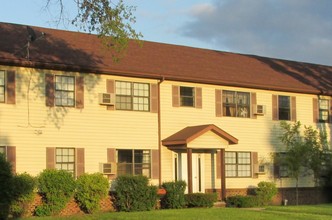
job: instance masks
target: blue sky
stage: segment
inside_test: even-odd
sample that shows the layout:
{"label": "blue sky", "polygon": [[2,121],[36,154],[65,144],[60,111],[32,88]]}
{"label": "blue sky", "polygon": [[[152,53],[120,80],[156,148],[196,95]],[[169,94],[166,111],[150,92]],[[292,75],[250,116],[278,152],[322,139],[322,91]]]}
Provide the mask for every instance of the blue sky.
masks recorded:
{"label": "blue sky", "polygon": [[[315,63],[332,65],[332,0],[204,0],[125,0],[126,4],[137,6],[135,14],[137,22],[134,26],[136,30],[142,32],[144,40],[224,51],[249,54]],[[53,28],[72,30],[77,31],[75,27],[63,23],[57,24],[53,22],[57,14],[56,7],[49,11],[43,10],[46,0],[11,0],[1,2],[0,21]],[[66,15],[71,19],[74,15],[76,10],[72,0],[63,0],[66,4]]]}

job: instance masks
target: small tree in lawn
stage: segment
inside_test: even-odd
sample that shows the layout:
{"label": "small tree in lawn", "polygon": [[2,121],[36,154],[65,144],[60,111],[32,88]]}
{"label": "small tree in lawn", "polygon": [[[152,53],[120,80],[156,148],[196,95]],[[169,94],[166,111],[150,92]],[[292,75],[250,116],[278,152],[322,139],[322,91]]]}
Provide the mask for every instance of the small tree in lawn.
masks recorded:
{"label": "small tree in lawn", "polygon": [[296,203],[298,206],[298,185],[300,176],[308,174],[303,171],[311,171],[314,177],[316,185],[318,185],[320,175],[322,171],[322,166],[324,159],[324,152],[327,146],[326,134],[313,129],[311,126],[304,126],[304,131],[303,136],[300,131],[301,125],[299,121],[293,123],[289,123],[285,121],[281,121],[280,126],[283,132],[280,138],[281,142],[285,145],[285,154],[281,159],[281,157],[276,160],[287,166],[288,170],[288,175],[296,180]]}

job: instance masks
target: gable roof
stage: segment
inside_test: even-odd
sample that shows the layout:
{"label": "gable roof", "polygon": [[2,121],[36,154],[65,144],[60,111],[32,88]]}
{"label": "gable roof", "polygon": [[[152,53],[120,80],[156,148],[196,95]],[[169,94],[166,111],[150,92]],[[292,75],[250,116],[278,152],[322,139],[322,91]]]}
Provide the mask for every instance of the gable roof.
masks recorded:
{"label": "gable roof", "polygon": [[181,145],[185,145],[202,135],[208,131],[212,131],[213,132],[220,137],[226,140],[230,145],[238,143],[238,139],[229,134],[215,125],[211,124],[207,124],[209,125],[191,126],[187,127],[179,131],[174,134],[163,140],[162,139],[162,144],[165,146]]}
{"label": "gable roof", "polygon": [[262,57],[210,50],[181,46],[144,41],[142,47],[131,41],[126,56],[117,63],[113,62],[111,51],[107,50],[96,35],[37,27],[30,27],[37,38],[45,33],[44,37],[31,43],[29,49],[30,60],[26,60],[28,35],[27,26],[14,24],[0,23],[0,65],[11,65],[71,71],[111,74],[117,75],[181,81],[250,88],[303,93],[332,95],[332,67],[327,66]]}

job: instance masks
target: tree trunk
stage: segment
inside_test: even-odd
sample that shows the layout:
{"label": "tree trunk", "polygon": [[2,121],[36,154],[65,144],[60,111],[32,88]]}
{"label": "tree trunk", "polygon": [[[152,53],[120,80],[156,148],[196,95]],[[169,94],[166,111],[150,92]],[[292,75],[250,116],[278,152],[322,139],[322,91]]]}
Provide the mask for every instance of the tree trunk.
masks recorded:
{"label": "tree trunk", "polygon": [[296,204],[298,207],[299,200],[298,202],[299,197],[298,186],[298,178],[296,178]]}

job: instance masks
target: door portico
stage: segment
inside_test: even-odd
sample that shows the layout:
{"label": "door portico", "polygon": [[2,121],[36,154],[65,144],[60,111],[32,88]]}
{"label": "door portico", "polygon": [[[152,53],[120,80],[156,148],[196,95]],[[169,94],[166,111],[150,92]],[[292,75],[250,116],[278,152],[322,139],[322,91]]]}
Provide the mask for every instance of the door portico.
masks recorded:
{"label": "door portico", "polygon": [[215,154],[221,158],[217,158],[220,163],[213,162],[214,166],[211,171],[218,170],[221,181],[221,199],[225,199],[226,192],[225,169],[224,157],[225,155],[225,149],[228,145],[237,144],[239,140],[221,129],[214,125],[210,124],[211,125],[204,125],[187,127],[172,135],[162,141],[162,144],[171,150],[185,152],[186,156],[186,161],[187,175],[185,179],[187,183],[188,194],[199,191],[203,192],[204,186],[204,181],[205,177],[203,168],[204,164],[202,158],[199,158],[197,152],[205,152],[204,155],[209,152],[215,152],[219,151],[221,153]]}

